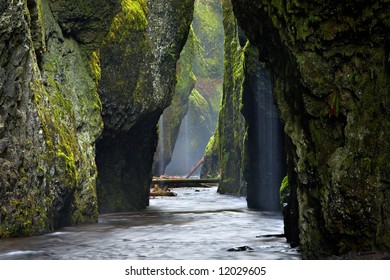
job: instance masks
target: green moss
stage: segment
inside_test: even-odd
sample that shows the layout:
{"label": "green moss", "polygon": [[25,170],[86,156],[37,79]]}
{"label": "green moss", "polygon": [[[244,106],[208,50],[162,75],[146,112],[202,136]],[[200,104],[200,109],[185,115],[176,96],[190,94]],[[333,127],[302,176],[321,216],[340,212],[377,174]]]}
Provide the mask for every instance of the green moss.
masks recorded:
{"label": "green moss", "polygon": [[195,54],[194,73],[199,78],[221,78],[223,75],[223,48],[220,46],[223,44],[224,36],[224,32],[222,23],[223,21],[221,7],[220,3],[217,1],[211,1],[201,0],[195,2],[194,16],[193,23],[194,29],[198,39],[198,46],[197,51]]}
{"label": "green moss", "polygon": [[100,54],[98,50],[96,51],[94,51],[90,56],[90,63],[92,72],[94,75],[94,80],[98,83],[101,77],[100,59]]}
{"label": "green moss", "polygon": [[137,111],[147,109],[150,95],[144,93],[149,90],[150,84],[147,77],[149,75],[144,68],[144,64],[149,64],[147,54],[152,53],[152,42],[148,40],[146,27],[148,26],[147,17],[148,9],[146,1],[142,0],[123,0],[121,3],[121,10],[115,17],[112,22],[109,33],[104,41],[100,50],[102,72],[107,74],[102,77],[100,86],[105,92],[109,92],[110,97],[102,95],[102,100],[115,99],[117,103],[126,104],[135,108]]}
{"label": "green moss", "polygon": [[51,75],[47,75],[47,80],[49,84],[49,87],[53,93],[49,95],[45,88],[44,88],[37,82],[31,84],[30,87],[34,92],[34,100],[36,103],[38,112],[46,138],[46,144],[49,149],[50,157],[61,159],[63,159],[67,176],[71,185],[77,184],[77,173],[75,165],[75,154],[78,149],[75,134],[71,127],[65,122],[70,119],[73,123],[74,121],[73,110],[71,101],[63,97],[59,83],[53,79]]}
{"label": "green moss", "polygon": [[73,182],[69,182],[73,185],[73,184],[77,184],[78,178],[78,173],[75,165],[75,161],[73,153],[70,153],[66,154],[62,151],[60,149],[57,153],[56,157],[61,161],[63,161],[63,163],[65,166],[65,171],[67,175],[67,176],[70,180],[74,180]]}
{"label": "green moss", "polygon": [[121,10],[115,18],[113,19],[110,30],[105,41],[108,42],[124,43],[131,37],[133,32],[144,30],[148,24],[146,16],[148,12],[147,5],[145,0],[121,0]]}
{"label": "green moss", "polygon": [[193,72],[192,69],[194,58],[195,41],[197,40],[196,36],[191,25],[190,31],[188,37],[186,44],[180,54],[180,58],[177,64],[176,71],[177,83],[175,89],[175,94],[173,102],[179,102],[180,97],[189,96],[190,93],[196,82],[196,77]]}
{"label": "green moss", "polygon": [[300,40],[306,40],[307,37],[311,35],[313,31],[312,30],[309,26],[309,20],[306,18],[297,18],[296,21],[296,29],[297,39]]}
{"label": "green moss", "polygon": [[195,109],[201,112],[200,116],[207,116],[210,111],[209,105],[207,101],[205,99],[199,92],[198,90],[194,89],[193,89],[189,98],[192,105]]}
{"label": "green moss", "polygon": [[288,196],[290,193],[290,189],[289,185],[288,176],[285,176],[283,180],[282,181],[280,188],[280,201],[282,205],[285,203],[287,203],[288,197]]}
{"label": "green moss", "polygon": [[[90,63],[91,70],[93,75],[93,78],[97,87],[99,82],[101,78],[100,56],[100,54],[99,50],[92,52],[89,59]],[[98,94],[97,89],[95,89],[94,92],[96,103],[95,101],[94,106],[97,110],[102,111],[102,103]]]}
{"label": "green moss", "polygon": [[[99,68],[99,58],[96,52],[88,58],[83,59],[80,54],[80,50],[73,40],[65,40],[63,48],[70,50],[67,54],[57,53],[58,50],[52,50],[44,56],[42,71],[46,86],[40,88],[39,98],[35,98],[37,111],[42,127],[46,145],[45,153],[41,156],[53,170],[52,176],[47,178],[48,184],[59,184],[56,191],[51,195],[58,208],[53,210],[56,220],[52,223],[61,225],[74,224],[80,222],[95,222],[98,216],[91,213],[97,211],[96,198],[96,194],[92,194],[88,191],[90,182],[94,182],[96,175],[94,171],[96,167],[92,155],[94,151],[93,143],[98,134],[102,124],[100,116],[101,106],[96,90]],[[70,205],[62,203],[64,199],[68,200]],[[62,60],[57,60],[58,56],[62,56]],[[77,199],[82,194],[83,199]],[[89,208],[89,212],[82,210]],[[78,214],[80,218],[74,219]]]}
{"label": "green moss", "polygon": [[282,0],[272,0],[271,3],[271,5],[275,8],[276,8],[278,15],[281,16],[284,12],[284,4]]}
{"label": "green moss", "polygon": [[197,89],[193,89],[189,98],[189,109],[187,112],[191,126],[195,129],[190,132],[191,142],[190,146],[192,153],[200,157],[203,156],[204,148],[207,144],[207,140],[212,134],[214,128],[212,122],[212,117],[209,103],[206,100],[199,92]]}
{"label": "green moss", "polygon": [[217,139],[219,139],[214,136],[216,135],[213,135],[210,139],[206,147],[205,151],[205,155],[211,155],[213,150],[216,145]]}
{"label": "green moss", "polygon": [[245,47],[241,48],[238,36],[238,29],[237,22],[233,13],[231,4],[228,0],[223,2],[225,37],[225,62],[223,88],[223,93],[219,117],[218,127],[219,159],[221,174],[221,180],[218,191],[222,193],[242,194],[246,191],[243,176],[243,171],[242,160],[244,149],[245,122],[241,113],[244,76]]}
{"label": "green moss", "polygon": [[39,79],[35,79],[30,82],[29,87],[33,95],[35,103],[39,103],[43,95],[43,92],[41,82]]}
{"label": "green moss", "polygon": [[35,52],[39,58],[46,50],[45,30],[44,26],[43,19],[42,5],[41,0],[36,1],[29,1],[27,4],[27,9],[26,11],[30,18],[30,29],[32,42]]}

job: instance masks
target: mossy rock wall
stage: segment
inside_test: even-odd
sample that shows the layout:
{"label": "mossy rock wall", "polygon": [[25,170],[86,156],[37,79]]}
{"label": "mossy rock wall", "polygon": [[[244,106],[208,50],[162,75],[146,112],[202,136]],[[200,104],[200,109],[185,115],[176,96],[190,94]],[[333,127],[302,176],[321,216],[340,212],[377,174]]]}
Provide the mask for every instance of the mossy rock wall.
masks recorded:
{"label": "mossy rock wall", "polygon": [[312,1],[308,2],[264,0],[260,1],[233,0],[234,11],[251,42],[259,47],[260,57],[271,69],[276,100],[284,122],[284,130],[287,135],[289,186],[295,190],[299,214],[300,241],[304,258],[321,258],[343,255],[353,252],[380,251],[390,251],[390,185],[389,174],[390,140],[389,73],[389,52],[390,4],[382,1]]}
{"label": "mossy rock wall", "polygon": [[50,6],[50,8],[56,21],[60,26],[63,33],[66,37],[71,37],[76,41],[84,48],[88,49],[90,52],[94,51],[100,47],[101,43],[105,38],[110,27],[113,17],[119,10],[119,4],[120,0],[106,0],[98,6],[96,0],[47,0]]}
{"label": "mossy rock wall", "polygon": [[147,206],[153,159],[153,155],[157,144],[157,125],[159,118],[163,111],[172,101],[176,79],[176,64],[187,39],[193,14],[193,0],[167,0],[163,1],[121,0],[122,10],[114,19],[107,37],[100,51],[102,75],[99,87],[99,93],[103,106],[103,118],[105,126],[103,134],[97,145],[97,163],[99,172],[98,189],[99,207],[101,212],[138,210]]}
{"label": "mossy rock wall", "polygon": [[217,0],[195,0],[195,6],[193,24],[194,31],[198,39],[198,46],[195,54],[194,67],[194,72],[198,79],[222,79],[223,75],[224,55],[224,48],[223,46],[224,38],[223,17],[221,1]]}
{"label": "mossy rock wall", "polygon": [[218,141],[219,139],[217,135],[218,127],[217,127],[215,132],[213,136],[212,136],[207,144],[204,154],[204,163],[203,163],[200,175],[201,178],[218,178],[221,176],[221,172],[219,162],[219,143]]}
{"label": "mossy rock wall", "polygon": [[[98,34],[93,42],[77,40],[78,36],[83,37],[78,29],[68,34],[59,23],[68,18],[64,13],[59,16],[53,15],[52,2],[58,2],[57,7],[66,10],[70,9],[71,1],[32,0],[19,2],[4,0],[0,6],[0,31],[2,35],[0,45],[0,105],[0,236],[25,236],[45,233],[57,227],[74,224],[97,221],[97,202],[95,184],[97,174],[95,163],[95,142],[102,129],[101,107],[97,92],[97,81],[98,63],[93,51],[99,43]],[[110,21],[117,9],[113,1],[98,5],[100,10],[95,12],[98,1],[77,1],[79,5],[78,14],[84,18],[79,24],[80,29],[92,31],[89,26],[93,21],[99,22],[100,27],[97,32],[106,33],[108,26],[105,22]],[[104,15],[105,19],[99,19],[99,15]]]}
{"label": "mossy rock wall", "polygon": [[[223,93],[217,128],[211,143],[209,143],[205,160],[206,164],[205,169],[204,173],[215,174],[220,173],[220,182],[218,190],[221,193],[242,194],[246,194],[246,184],[243,174],[243,163],[244,144],[246,131],[244,118],[241,112],[244,75],[245,46],[240,44],[239,33],[237,22],[232,9],[231,1],[223,1],[223,9],[225,37],[224,50],[225,48],[225,60],[223,88]],[[215,144],[218,148],[219,170],[214,170],[218,165],[210,159],[215,157]],[[215,167],[210,169],[210,165]]]}
{"label": "mossy rock wall", "polygon": [[[209,105],[209,109],[202,115],[191,117],[194,119],[198,118],[204,120],[210,119],[212,121],[204,127],[204,124],[198,127],[199,134],[193,136],[197,138],[193,141],[198,148],[194,150],[198,155],[199,159],[204,155],[205,161],[201,168],[200,177],[215,177],[219,176],[219,168],[218,153],[213,153],[214,157],[210,155],[212,148],[217,146],[205,144],[205,138],[209,139],[209,142],[213,142],[210,138],[215,132],[217,125],[223,91],[224,59],[225,59],[224,47],[225,33],[223,21],[224,17],[222,7],[222,2],[217,0],[197,0],[195,3],[194,22],[193,20],[194,29],[199,39],[199,44],[194,61],[194,72],[197,78],[196,89]],[[197,112],[203,112],[200,107]]]}

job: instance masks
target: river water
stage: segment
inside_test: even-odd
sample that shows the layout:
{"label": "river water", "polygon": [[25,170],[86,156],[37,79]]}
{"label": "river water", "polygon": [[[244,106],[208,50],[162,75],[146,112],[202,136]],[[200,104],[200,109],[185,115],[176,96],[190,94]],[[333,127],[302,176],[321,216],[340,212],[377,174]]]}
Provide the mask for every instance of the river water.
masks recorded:
{"label": "river water", "polygon": [[[218,194],[216,186],[211,188],[186,188],[174,189],[178,196],[152,198],[148,209],[134,213],[120,213],[101,215],[97,224],[84,225],[62,228],[52,233],[33,237],[0,239],[0,259],[102,259],[143,259],[147,260],[184,259],[264,259],[268,260],[283,259],[300,259],[300,253],[295,249],[291,248],[284,238],[276,236],[283,233],[283,222],[281,214],[248,210],[245,198]],[[246,250],[238,251],[239,247]]]}

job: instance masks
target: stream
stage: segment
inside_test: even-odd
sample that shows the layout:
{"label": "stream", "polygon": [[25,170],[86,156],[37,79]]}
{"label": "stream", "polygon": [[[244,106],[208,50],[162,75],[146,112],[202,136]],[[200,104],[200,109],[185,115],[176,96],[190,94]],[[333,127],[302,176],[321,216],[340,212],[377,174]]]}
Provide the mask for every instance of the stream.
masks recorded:
{"label": "stream", "polygon": [[253,211],[247,208],[245,198],[218,194],[216,186],[211,188],[188,188],[172,189],[178,195],[174,197],[158,197],[150,199],[150,206],[143,211],[131,213],[119,213],[100,215],[98,223],[61,228],[54,232],[45,235],[23,238],[12,238],[0,239],[0,259],[38,259],[42,260],[55,259],[77,260],[82,259],[113,259],[118,260],[131,259],[160,260],[171,259],[175,260],[190,259],[249,259],[264,259],[268,260],[293,259],[301,259],[300,253],[296,249],[292,249],[283,237],[277,236],[283,233],[283,222],[281,214],[268,212]]}

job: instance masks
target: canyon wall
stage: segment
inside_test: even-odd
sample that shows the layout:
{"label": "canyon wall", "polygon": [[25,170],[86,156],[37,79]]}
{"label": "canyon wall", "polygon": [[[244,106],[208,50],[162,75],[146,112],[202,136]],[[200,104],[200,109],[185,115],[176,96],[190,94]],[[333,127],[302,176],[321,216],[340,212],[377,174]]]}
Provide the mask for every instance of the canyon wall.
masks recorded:
{"label": "canyon wall", "polygon": [[152,162],[157,136],[156,124],[161,113],[171,102],[176,82],[176,63],[189,33],[194,1],[171,1],[113,0],[101,2],[90,0],[75,1],[55,0],[30,0],[26,1],[2,1],[0,7],[0,67],[0,232],[0,236],[27,236],[51,231],[57,227],[98,221],[98,212],[133,210],[144,208],[148,203],[149,184]]}
{"label": "canyon wall", "polygon": [[153,158],[157,143],[157,125],[159,118],[163,111],[172,102],[176,81],[176,64],[187,39],[193,14],[194,1],[188,0],[145,1],[141,0],[121,0],[121,12],[114,18],[110,31],[100,50],[101,68],[101,79],[98,90],[103,106],[104,132],[97,144],[97,163],[99,174],[97,189],[100,212],[128,211],[143,209],[148,205]]}
{"label": "canyon wall", "polygon": [[259,48],[260,58],[271,71],[275,98],[281,113],[287,138],[286,142],[289,184],[296,200],[294,211],[298,214],[299,235],[304,258],[320,258],[365,252],[388,252],[390,248],[390,181],[389,176],[390,160],[389,53],[390,4],[379,1],[316,1],[304,2],[300,1],[266,0],[251,1],[233,0],[234,12],[250,41]]}
{"label": "canyon wall", "polygon": [[[246,183],[243,172],[244,148],[244,138],[246,134],[245,120],[241,113],[244,75],[245,77],[244,68],[246,40],[240,40],[237,21],[233,13],[232,5],[230,1],[223,1],[224,24],[225,36],[225,65],[224,70],[223,93],[220,110],[219,119],[216,132],[206,152],[218,151],[220,174],[220,182],[218,190],[220,193],[241,194],[246,194]],[[216,148],[212,147],[216,144]],[[206,158],[206,164],[208,159]]]}
{"label": "canyon wall", "polygon": [[117,1],[106,1],[102,4],[98,1],[86,0],[78,1],[31,0],[27,1],[2,1],[0,5],[0,180],[0,236],[24,236],[48,232],[59,226],[97,221],[98,215],[96,188],[95,142],[102,130],[101,105],[97,92],[99,66],[94,52],[106,35],[111,21],[119,7]]}

